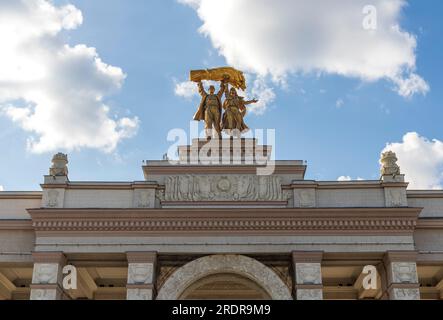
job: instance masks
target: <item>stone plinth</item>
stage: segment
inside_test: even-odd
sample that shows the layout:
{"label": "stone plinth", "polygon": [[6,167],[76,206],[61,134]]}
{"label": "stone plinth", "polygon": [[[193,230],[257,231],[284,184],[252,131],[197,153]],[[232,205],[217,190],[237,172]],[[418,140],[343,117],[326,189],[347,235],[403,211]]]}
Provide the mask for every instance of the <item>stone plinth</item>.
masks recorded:
{"label": "stone plinth", "polygon": [[195,164],[239,164],[243,163],[250,164],[258,163],[263,164],[271,159],[272,146],[266,145],[258,145],[256,139],[248,139],[244,138],[238,139],[195,139],[192,141],[192,145],[182,146],[178,147],[179,161],[182,165],[188,163]]}

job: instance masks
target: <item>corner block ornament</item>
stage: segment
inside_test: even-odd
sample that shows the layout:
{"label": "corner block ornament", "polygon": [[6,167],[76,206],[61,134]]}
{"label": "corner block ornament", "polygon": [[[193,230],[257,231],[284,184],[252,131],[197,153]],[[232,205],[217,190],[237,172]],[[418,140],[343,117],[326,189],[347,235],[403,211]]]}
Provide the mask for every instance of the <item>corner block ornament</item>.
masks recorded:
{"label": "corner block ornament", "polygon": [[52,166],[50,167],[49,174],[52,176],[68,176],[68,170],[67,166],[68,162],[68,158],[67,154],[59,153],[58,153],[53,156],[52,161]]}
{"label": "corner block ornament", "polygon": [[321,274],[321,267],[320,263],[296,263],[296,280],[297,284],[320,284],[322,283]]}
{"label": "corner block ornament", "polygon": [[389,175],[393,176],[400,175],[400,168],[397,164],[398,159],[397,158],[395,153],[391,151],[387,151],[387,152],[382,153],[380,161],[381,165],[381,174],[382,176]]}
{"label": "corner block ornament", "polygon": [[392,271],[393,281],[396,283],[418,283],[417,271],[416,267],[416,263],[402,262],[393,262],[392,265]]}
{"label": "corner block ornament", "polygon": [[153,263],[130,263],[128,269],[128,284],[145,284],[152,283],[153,279]]}
{"label": "corner block ornament", "polygon": [[33,278],[32,281],[33,283],[44,284],[53,284],[57,283],[58,265],[53,263],[47,263],[49,264],[41,263],[36,263],[34,266]]}

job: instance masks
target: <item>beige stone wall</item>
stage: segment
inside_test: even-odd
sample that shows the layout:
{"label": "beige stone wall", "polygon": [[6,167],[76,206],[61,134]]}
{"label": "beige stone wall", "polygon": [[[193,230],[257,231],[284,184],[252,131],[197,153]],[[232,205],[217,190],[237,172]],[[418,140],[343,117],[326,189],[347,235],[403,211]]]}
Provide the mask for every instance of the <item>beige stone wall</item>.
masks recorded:
{"label": "beige stone wall", "polygon": [[31,256],[31,252],[34,251],[35,245],[35,233],[31,230],[0,230],[0,262],[13,262],[32,261]]}
{"label": "beige stone wall", "polygon": [[67,208],[129,208],[133,206],[132,199],[132,190],[96,190],[93,189],[89,190],[67,190],[65,193],[64,207]]}
{"label": "beige stone wall", "polygon": [[31,219],[26,209],[29,208],[39,208],[41,205],[41,199],[4,199],[0,198],[0,220],[5,219]]}
{"label": "beige stone wall", "polygon": [[416,230],[414,233],[414,239],[416,247],[419,252],[442,252],[443,248],[443,230]]}
{"label": "beige stone wall", "polygon": [[385,207],[384,192],[384,188],[359,188],[357,189],[317,189],[317,203],[318,207]]}
{"label": "beige stone wall", "polygon": [[421,218],[430,217],[443,217],[443,198],[419,198],[409,197],[408,195],[408,205],[411,207],[421,207],[423,208],[422,212],[420,216]]}

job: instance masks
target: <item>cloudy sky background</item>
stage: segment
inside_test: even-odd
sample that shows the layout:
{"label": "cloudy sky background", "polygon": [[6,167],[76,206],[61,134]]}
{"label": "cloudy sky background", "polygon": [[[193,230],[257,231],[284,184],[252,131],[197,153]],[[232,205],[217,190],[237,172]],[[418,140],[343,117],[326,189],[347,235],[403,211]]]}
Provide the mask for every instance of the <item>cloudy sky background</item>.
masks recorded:
{"label": "cloudy sky background", "polygon": [[[442,76],[443,64],[442,20],[443,4],[438,1],[371,0],[313,1],[278,0],[229,0],[223,1],[201,0],[94,0],[0,0],[0,172],[0,190],[36,190],[49,166],[52,154],[59,151],[69,153],[71,180],[142,180],[141,163],[143,159],[160,159],[172,143],[166,139],[169,129],[187,128],[199,101],[194,85],[186,81],[190,69],[209,68],[228,64],[245,71],[249,86],[245,95],[261,99],[248,115],[246,122],[252,128],[276,128],[276,159],[300,159],[308,161],[307,179],[328,180],[379,179],[379,153],[386,148],[394,150],[412,188],[443,188]],[[362,9],[369,4],[377,9],[377,30],[365,30],[362,25],[365,15]]]}

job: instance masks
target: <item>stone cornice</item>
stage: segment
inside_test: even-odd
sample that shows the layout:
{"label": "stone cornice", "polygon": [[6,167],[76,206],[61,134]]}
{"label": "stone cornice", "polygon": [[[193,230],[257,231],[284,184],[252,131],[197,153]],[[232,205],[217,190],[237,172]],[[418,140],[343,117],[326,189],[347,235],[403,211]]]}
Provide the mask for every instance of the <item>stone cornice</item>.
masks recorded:
{"label": "stone cornice", "polygon": [[[146,178],[153,175],[166,175],[189,174],[257,174],[257,168],[263,168],[266,166],[258,165],[194,165],[190,164],[184,165],[172,165],[168,166],[162,165],[153,165],[143,166],[143,170]],[[274,174],[300,174],[304,176],[306,169],[306,165],[279,164],[276,160]]]}
{"label": "stone cornice", "polygon": [[19,192],[5,191],[1,191],[0,194],[0,199],[42,199],[42,192],[40,191],[29,191]]}
{"label": "stone cornice", "polygon": [[307,183],[303,181],[298,182],[294,182],[288,186],[294,189],[306,188],[325,189],[368,189],[373,188],[394,187],[401,187],[406,188],[408,185],[408,183],[400,182],[386,182],[375,180],[373,181],[345,181],[341,182],[337,181],[333,181],[329,182],[325,181],[311,181]]}
{"label": "stone cornice", "polygon": [[441,218],[420,218],[417,223],[417,229],[443,229],[443,217],[439,217]]}
{"label": "stone cornice", "polygon": [[412,235],[417,223],[417,218],[420,213],[421,209],[417,208],[358,208],[274,209],[210,209],[51,209],[29,209],[35,230],[37,235],[86,234],[91,236],[146,235],[229,235],[235,234],[239,235],[250,234],[261,235],[266,234],[276,235],[321,234],[327,235],[334,234],[405,234]]}
{"label": "stone cornice", "polygon": [[146,189],[156,189],[160,187],[157,183],[135,182],[66,182],[68,183],[56,184],[41,184],[42,189],[56,188],[69,189],[94,190],[123,190]]}
{"label": "stone cornice", "polygon": [[418,252],[414,251],[387,251],[383,259],[386,266],[387,264],[394,262],[414,262],[417,260]]}
{"label": "stone cornice", "polygon": [[434,198],[439,199],[443,198],[443,190],[407,190],[407,197],[410,198]]}
{"label": "stone cornice", "polygon": [[11,220],[7,219],[9,220],[0,220],[0,230],[34,230],[32,223],[32,220]]}
{"label": "stone cornice", "polygon": [[66,262],[66,257],[63,252],[32,252],[32,255],[34,263],[50,263],[65,264]]}
{"label": "stone cornice", "polygon": [[323,251],[293,251],[292,254],[292,259],[294,263],[321,263],[321,262],[323,258]]}
{"label": "stone cornice", "polygon": [[155,263],[157,260],[157,252],[126,252],[128,264],[129,263]]}

